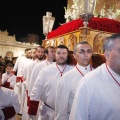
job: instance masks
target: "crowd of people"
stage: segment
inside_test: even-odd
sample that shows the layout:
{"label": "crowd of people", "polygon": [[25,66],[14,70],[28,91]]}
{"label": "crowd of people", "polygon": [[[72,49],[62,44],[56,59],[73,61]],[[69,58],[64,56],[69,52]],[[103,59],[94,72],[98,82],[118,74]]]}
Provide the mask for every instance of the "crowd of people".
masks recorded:
{"label": "crowd of people", "polygon": [[8,57],[6,56],[3,58],[1,55],[0,58],[0,66],[2,69],[3,74],[5,72],[5,68],[8,63],[11,63],[14,67],[17,57],[12,57],[12,59],[8,59]]}
{"label": "crowd of people", "polygon": [[14,67],[12,63],[7,63],[5,66],[5,70],[4,74],[1,68],[0,69],[0,120],[15,120],[15,115],[17,114],[21,115],[21,120],[119,120],[120,116],[120,106],[119,102],[120,96],[120,34],[114,34],[106,39],[103,44],[103,48],[105,59],[103,59],[103,54],[101,60],[99,55],[99,57],[97,60],[93,54],[93,50],[90,44],[85,41],[77,43],[73,50],[73,54],[69,56],[69,49],[64,45],[60,45],[56,47],[50,46],[45,48],[42,46],[38,46],[37,48],[27,49],[25,51],[25,55],[18,57],[16,61]]}

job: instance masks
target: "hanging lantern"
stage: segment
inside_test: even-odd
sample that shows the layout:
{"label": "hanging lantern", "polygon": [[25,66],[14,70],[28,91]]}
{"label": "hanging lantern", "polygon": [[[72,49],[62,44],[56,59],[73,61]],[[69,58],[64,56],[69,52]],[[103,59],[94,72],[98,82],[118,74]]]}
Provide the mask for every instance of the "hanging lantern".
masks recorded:
{"label": "hanging lantern", "polygon": [[43,33],[46,37],[47,40],[48,31],[49,32],[51,32],[55,21],[55,17],[52,17],[52,13],[50,12],[46,12],[46,16],[43,16]]}

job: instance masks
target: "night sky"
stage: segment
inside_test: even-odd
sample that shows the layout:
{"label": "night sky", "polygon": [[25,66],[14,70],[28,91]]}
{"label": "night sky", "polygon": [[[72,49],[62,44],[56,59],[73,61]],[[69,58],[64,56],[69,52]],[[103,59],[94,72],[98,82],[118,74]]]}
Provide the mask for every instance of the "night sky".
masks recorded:
{"label": "night sky", "polygon": [[63,23],[65,22],[64,15],[65,14],[64,7],[67,6],[67,0],[1,0],[0,7],[0,30],[6,30],[8,31],[10,35],[14,35],[14,33],[18,42],[20,38],[28,36],[26,35],[29,34],[38,34],[40,37],[40,41],[44,39],[45,38],[43,34],[42,19],[43,15],[45,15],[47,11],[52,12],[52,14],[55,18],[55,23],[53,29],[56,29],[59,25],[59,23]]}

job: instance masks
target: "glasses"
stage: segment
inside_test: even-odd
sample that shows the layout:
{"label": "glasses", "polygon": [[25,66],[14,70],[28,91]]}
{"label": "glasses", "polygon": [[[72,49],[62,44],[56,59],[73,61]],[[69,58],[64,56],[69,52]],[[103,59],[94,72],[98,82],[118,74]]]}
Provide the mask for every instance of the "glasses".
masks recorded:
{"label": "glasses", "polygon": [[89,49],[85,51],[85,50],[82,49],[78,51],[78,53],[83,54],[87,53],[88,54],[92,54],[92,50]]}

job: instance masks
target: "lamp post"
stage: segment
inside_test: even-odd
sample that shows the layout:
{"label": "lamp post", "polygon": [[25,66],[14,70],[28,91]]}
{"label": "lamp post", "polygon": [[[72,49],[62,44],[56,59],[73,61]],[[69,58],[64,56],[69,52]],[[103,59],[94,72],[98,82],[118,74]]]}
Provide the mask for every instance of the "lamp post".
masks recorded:
{"label": "lamp post", "polygon": [[84,23],[84,27],[82,29],[81,27],[81,32],[82,34],[80,38],[84,41],[88,40],[87,39],[87,35],[91,34],[90,33],[90,29],[86,26],[88,25],[88,21],[93,17],[94,17],[94,13],[93,15],[95,8],[96,4],[96,0],[79,0],[79,12],[80,18],[84,21],[83,25]]}
{"label": "lamp post", "polygon": [[52,17],[52,13],[50,12],[46,12],[46,16],[43,16],[43,33],[46,37],[47,40],[48,31],[49,32],[51,32],[54,24],[55,18],[56,17]]}

